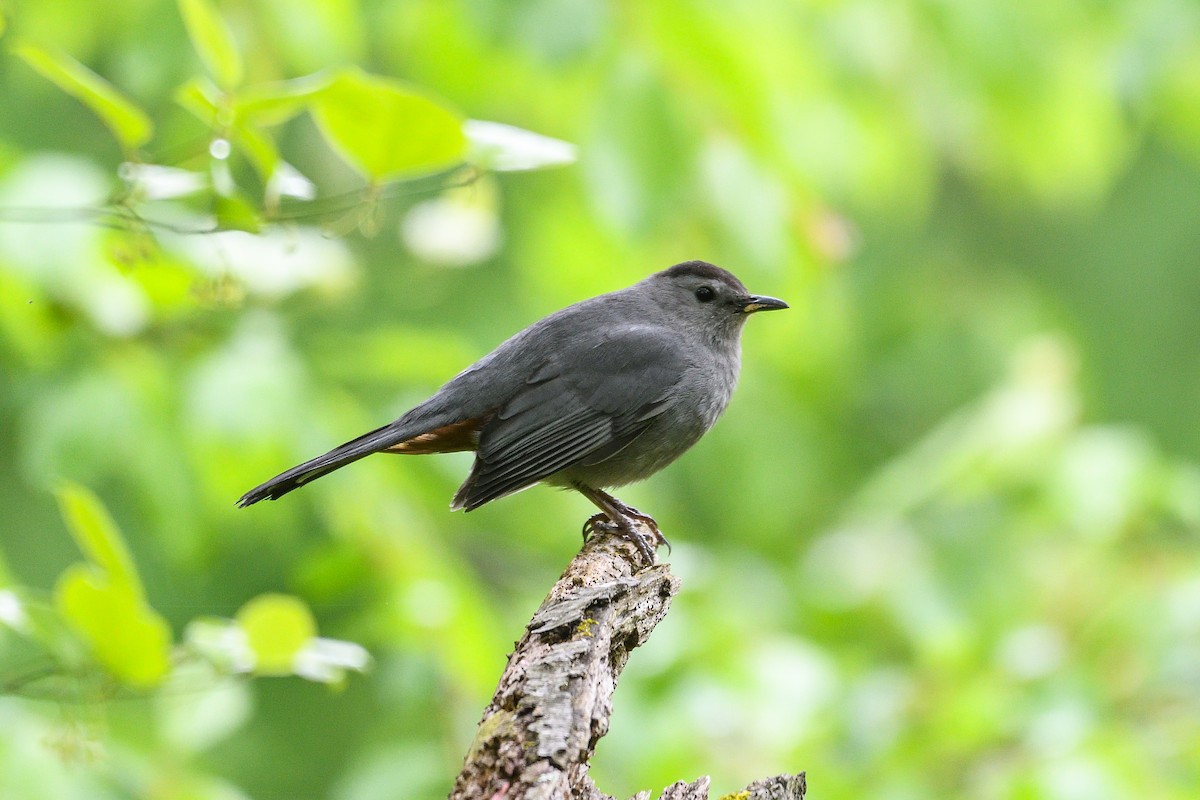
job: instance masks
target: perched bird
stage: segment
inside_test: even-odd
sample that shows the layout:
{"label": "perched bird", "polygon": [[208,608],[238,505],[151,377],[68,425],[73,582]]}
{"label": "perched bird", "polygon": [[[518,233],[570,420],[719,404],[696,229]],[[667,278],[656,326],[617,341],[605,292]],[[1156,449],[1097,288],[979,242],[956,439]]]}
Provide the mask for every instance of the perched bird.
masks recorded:
{"label": "perched bird", "polygon": [[[243,495],[239,507],[279,497],[315,479],[373,453],[424,454],[474,450],[473,469],[454,497],[450,508],[470,510],[539,482],[576,489],[602,510],[585,524],[585,535],[598,527],[613,529],[633,541],[648,564],[654,561],[653,545],[667,543],[654,520],[604,491],[652,476],[685,452],[713,425],[727,406],[740,370],[740,337],[744,321],[755,312],[789,307],[779,299],[751,294],[732,273],[703,261],[686,261],[654,274],[631,287],[582,301],[548,316],[515,335],[444,385],[437,393],[396,420],[284,472]],[[653,535],[652,541],[637,528],[640,521]]]}

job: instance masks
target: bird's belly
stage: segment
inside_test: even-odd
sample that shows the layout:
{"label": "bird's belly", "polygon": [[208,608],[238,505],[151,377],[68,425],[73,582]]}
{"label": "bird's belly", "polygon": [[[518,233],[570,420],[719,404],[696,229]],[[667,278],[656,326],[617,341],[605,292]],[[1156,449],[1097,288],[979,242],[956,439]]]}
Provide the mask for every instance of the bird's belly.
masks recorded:
{"label": "bird's belly", "polygon": [[668,412],[653,420],[646,430],[623,449],[606,459],[595,464],[577,463],[547,478],[547,482],[559,485],[583,484],[595,488],[613,488],[642,480],[664,468],[693,446],[716,420],[706,413],[682,414]]}

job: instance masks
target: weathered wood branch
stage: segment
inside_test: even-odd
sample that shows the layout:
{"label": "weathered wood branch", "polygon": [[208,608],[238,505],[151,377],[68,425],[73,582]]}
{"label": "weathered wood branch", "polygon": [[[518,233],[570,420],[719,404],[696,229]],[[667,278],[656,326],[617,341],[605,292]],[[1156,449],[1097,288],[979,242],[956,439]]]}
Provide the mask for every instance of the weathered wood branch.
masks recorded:
{"label": "weathered wood branch", "polygon": [[[632,650],[645,641],[668,610],[680,583],[665,563],[638,570],[639,557],[631,542],[602,532],[592,537],[548,594],[510,656],[496,692],[484,715],[449,800],[614,800],[598,790],[589,775],[589,761],[597,743],[608,732],[614,688]],[[728,797],[738,800],[803,800],[805,789],[804,773],[763,779]],[[659,800],[708,800],[710,779],[702,777],[691,783],[679,782],[665,789]],[[650,800],[650,791],[643,791],[633,800]]]}

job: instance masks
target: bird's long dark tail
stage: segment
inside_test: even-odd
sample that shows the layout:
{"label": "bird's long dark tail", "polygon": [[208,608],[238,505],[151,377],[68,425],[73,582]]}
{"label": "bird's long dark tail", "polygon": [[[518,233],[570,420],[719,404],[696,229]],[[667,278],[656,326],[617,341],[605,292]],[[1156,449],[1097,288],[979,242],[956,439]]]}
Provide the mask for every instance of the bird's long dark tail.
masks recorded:
{"label": "bird's long dark tail", "polygon": [[282,473],[244,494],[238,502],[238,507],[245,507],[266,499],[274,500],[312,481],[344,466],[395,444],[404,438],[394,423],[374,430]]}

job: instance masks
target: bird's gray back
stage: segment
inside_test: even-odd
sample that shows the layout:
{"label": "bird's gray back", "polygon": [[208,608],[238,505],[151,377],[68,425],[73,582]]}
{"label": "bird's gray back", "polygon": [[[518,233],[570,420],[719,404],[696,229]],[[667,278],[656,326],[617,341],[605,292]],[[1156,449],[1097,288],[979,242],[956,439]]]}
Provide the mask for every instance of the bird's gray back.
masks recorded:
{"label": "bird's gray back", "polygon": [[494,411],[510,401],[523,387],[527,378],[543,365],[548,357],[591,337],[598,338],[609,325],[619,327],[637,315],[639,305],[627,289],[584,300],[553,313],[510,337],[489,353],[451,379],[428,400],[405,415],[421,419],[450,415],[463,419],[471,419]]}

